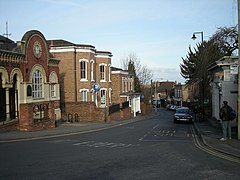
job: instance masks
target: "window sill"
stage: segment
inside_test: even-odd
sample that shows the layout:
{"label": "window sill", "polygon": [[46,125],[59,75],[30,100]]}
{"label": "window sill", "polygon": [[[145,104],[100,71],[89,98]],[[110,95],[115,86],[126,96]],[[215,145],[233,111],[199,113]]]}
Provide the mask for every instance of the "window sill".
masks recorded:
{"label": "window sill", "polygon": [[86,79],[81,79],[80,82],[88,82],[88,80]]}

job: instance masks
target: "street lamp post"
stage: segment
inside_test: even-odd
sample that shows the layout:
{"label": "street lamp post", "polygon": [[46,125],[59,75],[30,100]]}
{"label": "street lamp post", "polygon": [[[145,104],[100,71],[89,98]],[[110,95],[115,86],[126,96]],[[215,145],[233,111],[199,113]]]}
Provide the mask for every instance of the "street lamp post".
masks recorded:
{"label": "street lamp post", "polygon": [[[204,121],[205,115],[204,116],[205,111],[204,102],[205,97],[203,96],[205,96],[204,89],[204,79],[203,76],[201,80],[202,86],[202,116],[204,117],[202,117]],[[195,40],[197,38],[196,35],[196,34],[200,34],[201,36],[201,43],[203,43],[203,31],[198,31],[200,32],[194,32],[192,38],[191,39]]]}
{"label": "street lamp post", "polygon": [[201,43],[203,43],[203,32],[202,31],[200,32],[194,32],[192,38],[194,41],[197,37],[196,36],[196,34],[201,34]]}

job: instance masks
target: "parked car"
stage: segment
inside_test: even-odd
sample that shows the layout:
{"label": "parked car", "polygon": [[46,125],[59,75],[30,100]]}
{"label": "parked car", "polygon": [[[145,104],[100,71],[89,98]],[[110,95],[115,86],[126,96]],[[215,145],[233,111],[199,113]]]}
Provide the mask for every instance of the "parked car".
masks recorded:
{"label": "parked car", "polygon": [[171,105],[170,109],[171,111],[175,111],[177,106],[175,105]]}
{"label": "parked car", "polygon": [[169,104],[169,106],[168,104],[166,108],[168,109],[166,110],[175,111],[177,106],[175,105]]}
{"label": "parked car", "polygon": [[172,105],[171,104],[167,104],[166,107],[167,110],[171,110],[170,109]]}
{"label": "parked car", "polygon": [[190,109],[187,107],[179,107],[181,108],[177,108],[175,113],[174,114],[174,123],[181,122],[181,121],[185,122],[192,123],[193,119],[192,115],[191,114]]}

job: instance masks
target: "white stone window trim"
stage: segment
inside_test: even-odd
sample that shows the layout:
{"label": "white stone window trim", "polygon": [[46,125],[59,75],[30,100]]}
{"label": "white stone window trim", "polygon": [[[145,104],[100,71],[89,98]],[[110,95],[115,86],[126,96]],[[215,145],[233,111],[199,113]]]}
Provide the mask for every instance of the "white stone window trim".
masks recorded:
{"label": "white stone window trim", "polygon": [[[45,98],[45,92],[44,94],[45,90],[46,77],[46,73],[43,67],[44,66],[42,66],[39,64],[35,64],[32,68],[30,74],[30,80],[32,84],[32,96],[33,100],[40,100]],[[40,97],[34,97],[33,94],[33,84],[32,79],[34,74],[37,70],[41,72],[42,78],[42,96]]]}
{"label": "white stone window trim", "polygon": [[111,95],[112,91],[112,88],[109,88],[109,104],[112,104],[112,93]]}
{"label": "white stone window trim", "polygon": [[95,102],[95,95],[96,93],[94,89],[93,88],[90,90],[91,98],[90,96],[91,102]]}
{"label": "white stone window trim", "polygon": [[[107,105],[107,95],[108,89],[106,88],[102,88],[99,90],[100,96],[100,103],[102,107],[106,107]],[[103,105],[101,102],[101,97],[102,99],[101,92],[104,91],[105,91],[105,100]]]}
{"label": "white stone window trim", "polygon": [[43,76],[41,71],[37,69],[36,69],[33,74],[32,79],[32,95],[34,99],[43,98],[44,90]]}
{"label": "white stone window trim", "polygon": [[[80,101],[83,102],[87,102],[88,101],[88,97],[89,89],[84,88],[79,90],[81,96],[80,97]],[[86,92],[86,98],[84,101],[82,97],[82,92]]]}
{"label": "white stone window trim", "polygon": [[108,64],[108,73],[109,77],[107,78],[109,78],[109,82],[113,82],[111,80],[111,64]]}
{"label": "white stone window trim", "polygon": [[94,66],[95,62],[92,58],[90,61],[90,76],[91,82],[95,82],[94,75],[94,70],[95,64]]}
{"label": "white stone window trim", "polygon": [[[107,82],[106,79],[106,70],[107,64],[103,63],[100,63],[99,66],[100,79],[100,82]],[[104,70],[103,79],[101,79],[101,68],[100,67],[103,66],[104,66]]]}
{"label": "white stone window trim", "polygon": [[[80,73],[79,71],[80,78],[80,82],[87,82],[88,80],[88,75],[87,77],[88,71],[88,66],[89,60],[85,59],[79,59],[79,67]],[[85,62],[86,63],[85,66],[86,70],[85,68],[85,78],[82,78],[81,75],[81,69],[82,71],[81,66],[81,62]]]}
{"label": "white stone window trim", "polygon": [[57,83],[58,85],[58,77],[56,72],[54,71],[53,70],[50,74],[49,78],[50,84],[50,97],[52,98],[56,98],[57,97],[57,93],[58,89],[56,85]]}

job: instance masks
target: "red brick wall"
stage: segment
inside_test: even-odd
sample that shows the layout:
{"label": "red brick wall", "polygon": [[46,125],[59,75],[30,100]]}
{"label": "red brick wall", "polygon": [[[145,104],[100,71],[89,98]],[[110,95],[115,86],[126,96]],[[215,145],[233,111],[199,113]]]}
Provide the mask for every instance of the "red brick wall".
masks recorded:
{"label": "red brick wall", "polygon": [[31,103],[32,104],[28,103],[30,104],[21,104],[19,110],[19,130],[22,131],[29,131],[33,125],[33,104]]}
{"label": "red brick wall", "polygon": [[126,108],[121,111],[122,116],[120,117],[123,119],[129,118],[133,117],[133,114],[131,114],[131,108],[129,107],[130,108]]}
{"label": "red brick wall", "polygon": [[121,76],[118,74],[113,74],[111,75],[112,85],[112,103],[117,103],[115,104],[121,103],[120,97],[121,89],[122,88],[121,85]]}
{"label": "red brick wall", "polygon": [[118,120],[121,119],[121,111],[119,111],[114,113],[113,113],[108,116],[108,120],[110,121],[114,120]]}
{"label": "red brick wall", "polygon": [[124,109],[123,109],[120,111],[113,113],[108,116],[108,120],[111,120],[109,121],[114,120],[127,119],[132,117],[131,110],[131,108],[126,108]]}
{"label": "red brick wall", "polygon": [[93,102],[79,102],[75,103],[66,103],[65,106],[65,112],[62,113],[62,116],[63,120],[67,121],[70,120],[75,120],[75,114],[77,114],[80,122],[101,122],[105,120],[105,109],[98,109]]}
{"label": "red brick wall", "polygon": [[19,130],[22,131],[33,131],[47,129],[56,127],[55,126],[55,118],[54,107],[56,106],[54,101],[52,102],[41,102],[41,104],[44,104],[48,105],[47,115],[48,117],[41,120],[34,120],[33,117],[33,107],[34,105],[38,105],[40,103],[34,103],[36,104],[31,103],[27,104],[22,104],[20,105],[19,124]]}
{"label": "red brick wall", "polygon": [[143,114],[147,114],[151,113],[152,110],[151,105],[143,103],[142,101],[141,104],[141,113]]}
{"label": "red brick wall", "polygon": [[18,127],[18,121],[14,121],[6,124],[4,124],[3,125],[1,121],[0,130],[2,132],[13,131],[18,130],[19,125]]}

